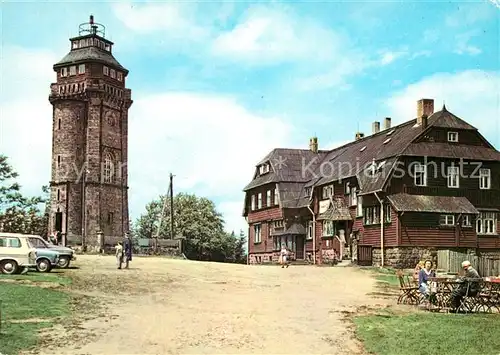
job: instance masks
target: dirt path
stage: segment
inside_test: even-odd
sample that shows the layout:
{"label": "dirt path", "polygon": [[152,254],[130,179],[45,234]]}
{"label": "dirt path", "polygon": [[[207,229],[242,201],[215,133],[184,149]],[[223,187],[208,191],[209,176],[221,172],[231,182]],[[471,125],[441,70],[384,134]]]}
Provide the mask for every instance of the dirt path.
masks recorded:
{"label": "dirt path", "polygon": [[353,337],[349,322],[345,322],[345,314],[365,307],[384,308],[387,301],[375,299],[366,294],[374,291],[374,282],[368,274],[350,267],[337,267],[317,268],[309,266],[293,266],[288,269],[270,266],[252,266],[197,262],[157,258],[135,258],[129,270],[115,270],[112,257],[83,256],[76,262],[80,269],[72,271],[75,277],[75,288],[86,294],[99,297],[106,306],[100,317],[83,323],[69,340],[66,336],[67,348],[43,349],[48,354],[124,354],[362,354],[361,347]]}

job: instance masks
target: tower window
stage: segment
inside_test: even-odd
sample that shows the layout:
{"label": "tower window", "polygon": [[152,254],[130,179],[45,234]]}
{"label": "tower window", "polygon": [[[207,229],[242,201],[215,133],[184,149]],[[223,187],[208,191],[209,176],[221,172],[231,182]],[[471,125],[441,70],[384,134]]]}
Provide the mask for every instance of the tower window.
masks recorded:
{"label": "tower window", "polygon": [[114,171],[114,165],[112,157],[110,153],[107,153],[105,156],[103,174],[103,179],[105,183],[111,183],[113,179]]}
{"label": "tower window", "polygon": [[67,68],[61,68],[61,72],[60,73],[61,77],[66,77],[68,74]]}
{"label": "tower window", "polygon": [[123,73],[121,72],[117,72],[117,77],[118,81],[121,81],[119,82],[123,81]]}
{"label": "tower window", "polygon": [[80,64],[78,67],[78,74],[84,74],[85,72],[85,64]]}
{"label": "tower window", "polygon": [[79,42],[77,41],[73,41],[72,44],[72,49],[77,49],[79,46]]}
{"label": "tower window", "polygon": [[116,73],[114,69],[112,69],[111,68],[110,73],[111,78],[115,78],[116,77]]}
{"label": "tower window", "polygon": [[61,119],[58,119],[58,121],[57,128],[60,129],[61,129]]}
{"label": "tower window", "polygon": [[106,43],[105,46],[105,50],[109,52],[111,50],[111,46],[110,45]]}
{"label": "tower window", "polygon": [[61,157],[59,154],[57,157],[57,167],[59,167],[61,162]]}
{"label": "tower window", "polygon": [[57,201],[60,201],[60,189],[57,189]]}
{"label": "tower window", "polygon": [[110,75],[109,74],[109,68],[107,66],[103,66],[103,74],[106,76]]}
{"label": "tower window", "polygon": [[110,225],[114,222],[113,221],[114,214],[111,212],[108,213],[107,224]]}

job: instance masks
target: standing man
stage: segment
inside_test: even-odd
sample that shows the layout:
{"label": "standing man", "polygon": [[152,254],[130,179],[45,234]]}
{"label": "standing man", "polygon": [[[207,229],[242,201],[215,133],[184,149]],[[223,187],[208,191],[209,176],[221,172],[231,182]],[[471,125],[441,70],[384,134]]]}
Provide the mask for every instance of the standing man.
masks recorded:
{"label": "standing man", "polygon": [[132,243],[129,236],[129,233],[126,233],[125,236],[123,243],[124,260],[125,264],[125,269],[128,269],[129,267],[129,262],[132,261]]}

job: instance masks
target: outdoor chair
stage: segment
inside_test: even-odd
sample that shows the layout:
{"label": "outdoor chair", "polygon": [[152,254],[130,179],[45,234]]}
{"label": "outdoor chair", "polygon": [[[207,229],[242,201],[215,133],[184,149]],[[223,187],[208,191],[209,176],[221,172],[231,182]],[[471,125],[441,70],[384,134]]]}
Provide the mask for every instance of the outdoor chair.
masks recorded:
{"label": "outdoor chair", "polygon": [[[482,279],[478,280],[474,279],[468,279],[464,282],[467,282],[467,288],[465,296],[463,297],[460,305],[457,310],[467,313],[473,313],[482,310],[483,299],[480,297],[486,293],[484,288],[485,284]],[[479,291],[476,293],[471,293],[470,290],[471,284],[476,281],[479,285]]]}
{"label": "outdoor chair", "polygon": [[418,290],[418,286],[415,285],[411,276],[405,275],[400,271],[398,271],[397,274],[399,280],[400,286],[400,293],[397,302],[399,304],[408,304],[415,305],[419,304],[420,300],[420,296]]}

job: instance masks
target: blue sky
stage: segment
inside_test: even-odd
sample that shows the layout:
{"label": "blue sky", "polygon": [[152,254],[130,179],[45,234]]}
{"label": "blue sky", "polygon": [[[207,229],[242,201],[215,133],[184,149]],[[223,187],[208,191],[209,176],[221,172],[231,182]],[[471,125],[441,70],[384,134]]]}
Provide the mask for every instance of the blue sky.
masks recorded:
{"label": "blue sky", "polygon": [[143,211],[145,203],[167,190],[169,171],[174,172],[176,191],[192,192],[213,199],[226,218],[228,230],[245,227],[241,214],[243,201],[242,187],[252,178],[254,164],[274,147],[306,148],[310,136],[318,135],[320,148],[331,148],[352,140],[357,129],[369,134],[372,122],[390,116],[395,124],[414,118],[417,100],[424,97],[435,99],[436,110],[445,102],[448,109],[477,127],[498,148],[500,144],[499,8],[494,0],[473,2],[235,2],[208,2],[86,3],[82,2],[34,3],[2,2],[1,142],[1,151],[11,157],[27,193],[36,193],[50,178],[51,108],[47,98],[50,82],[56,79],[51,66],[69,51],[69,37],[77,35],[78,24],[87,21],[90,13],[107,28],[106,37],[115,42],[114,55],[130,71],[127,84],[133,91],[134,103],[130,111],[129,154],[130,209],[134,219]]}

